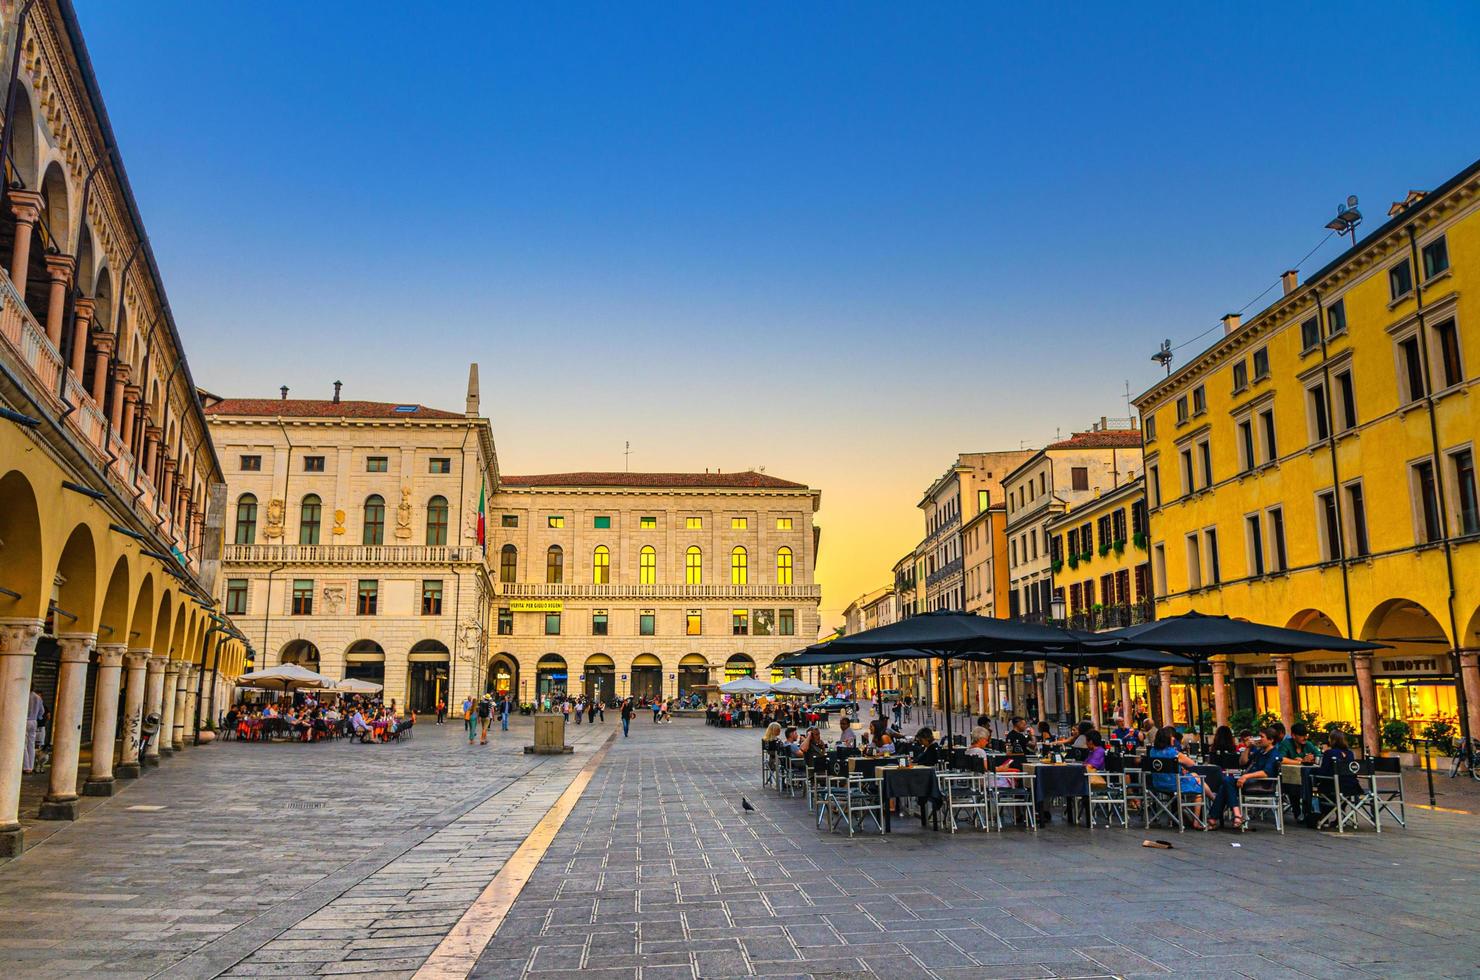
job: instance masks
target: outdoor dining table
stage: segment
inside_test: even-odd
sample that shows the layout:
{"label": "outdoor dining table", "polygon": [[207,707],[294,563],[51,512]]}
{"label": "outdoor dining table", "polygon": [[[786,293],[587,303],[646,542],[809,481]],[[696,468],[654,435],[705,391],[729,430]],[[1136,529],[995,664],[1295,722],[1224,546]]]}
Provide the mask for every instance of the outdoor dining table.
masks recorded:
{"label": "outdoor dining table", "polygon": [[1306,765],[1285,760],[1280,766],[1280,779],[1283,784],[1296,788],[1295,794],[1300,802],[1300,814],[1308,816],[1313,812],[1313,802],[1315,786],[1314,781],[1320,769],[1319,765]]}
{"label": "outdoor dining table", "polygon": [[1023,765],[1024,771],[1034,776],[1034,794],[1040,813],[1046,812],[1054,798],[1063,798],[1066,802],[1066,817],[1070,823],[1074,822],[1075,800],[1085,800],[1086,810],[1089,795],[1088,772],[1087,767],[1081,763],[1028,762]]}
{"label": "outdoor dining table", "polygon": [[885,802],[884,815],[884,829],[886,833],[891,831],[891,822],[889,802],[898,799],[914,799],[920,802],[921,826],[925,826],[927,817],[925,803],[929,801],[938,803],[943,798],[936,777],[936,768],[927,766],[908,766],[888,765],[878,767],[877,772],[882,778],[882,794]]}

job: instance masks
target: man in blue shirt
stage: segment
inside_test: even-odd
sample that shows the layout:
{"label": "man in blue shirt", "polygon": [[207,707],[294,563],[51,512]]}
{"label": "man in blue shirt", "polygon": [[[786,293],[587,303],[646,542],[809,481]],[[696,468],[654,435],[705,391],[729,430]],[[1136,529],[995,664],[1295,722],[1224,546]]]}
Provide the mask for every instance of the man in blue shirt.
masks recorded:
{"label": "man in blue shirt", "polygon": [[1225,809],[1231,807],[1233,811],[1233,828],[1241,829],[1243,817],[1237,804],[1238,790],[1252,780],[1279,779],[1281,759],[1276,744],[1277,733],[1269,727],[1259,732],[1256,745],[1250,748],[1248,762],[1241,774],[1234,778],[1224,778],[1213,804],[1212,819],[1219,820]]}

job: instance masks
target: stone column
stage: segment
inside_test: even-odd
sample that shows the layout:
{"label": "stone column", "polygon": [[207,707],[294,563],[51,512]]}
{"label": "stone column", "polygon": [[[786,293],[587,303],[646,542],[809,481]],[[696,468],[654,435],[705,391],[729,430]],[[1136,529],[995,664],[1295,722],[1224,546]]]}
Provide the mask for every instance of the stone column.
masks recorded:
{"label": "stone column", "polygon": [[1212,673],[1213,691],[1215,714],[1215,724],[1219,726],[1228,725],[1230,716],[1227,686],[1229,662],[1221,657],[1210,661]]}
{"label": "stone column", "polygon": [[1480,649],[1460,649],[1456,651],[1459,660],[1461,677],[1465,696],[1469,728],[1472,738],[1480,738]]}
{"label": "stone column", "polygon": [[48,792],[43,801],[39,814],[42,819],[61,820],[76,820],[80,814],[77,783],[87,671],[92,648],[96,642],[96,634],[59,634],[60,659],[55,708],[51,721],[53,746]]}
{"label": "stone column", "polygon": [[90,327],[95,305],[92,299],[81,298],[76,300],[73,330],[73,341],[70,360],[72,372],[80,384],[83,379]]}
{"label": "stone column", "polygon": [[1372,654],[1368,652],[1358,652],[1353,654],[1353,664],[1359,702],[1360,722],[1364,754],[1370,757],[1378,755],[1380,751],[1380,724],[1376,690],[1373,671]]}
{"label": "stone column", "polygon": [[1047,720],[1047,698],[1046,671],[1041,663],[1035,666],[1035,681],[1037,690],[1038,708],[1038,721]]}
{"label": "stone column", "polygon": [[186,711],[189,695],[189,678],[193,669],[187,664],[180,664],[177,675],[177,687],[173,701],[172,745],[174,750],[178,751],[184,748],[185,740]]}
{"label": "stone column", "polygon": [[1127,727],[1134,727],[1134,721],[1129,680],[1131,675],[1129,671],[1121,670],[1119,674],[1119,685],[1121,704],[1122,723]]}
{"label": "stone column", "polygon": [[[140,390],[137,386],[128,383],[131,375],[131,369],[127,363],[120,363],[115,366],[115,406],[123,413],[115,429],[124,445],[132,455],[136,453],[132,441],[137,398]],[[123,382],[122,386],[118,387],[118,382]]]}
{"label": "stone column", "polygon": [[175,705],[178,688],[179,662],[171,659],[165,662],[159,710],[161,725],[157,741],[161,754],[170,755],[174,753],[174,733]]}
{"label": "stone column", "polygon": [[144,429],[144,436],[142,457],[144,473],[157,489],[158,485],[156,477],[157,469],[157,451],[159,436],[159,429],[147,420]]}
{"label": "stone column", "polygon": [[59,353],[62,353],[62,331],[65,311],[67,287],[69,286],[75,266],[75,259],[70,255],[55,254],[46,256],[45,262],[49,275],[49,296],[45,327],[48,338]]}
{"label": "stone column", "polygon": [[1173,715],[1172,683],[1174,668],[1170,667],[1161,667],[1159,671],[1159,691],[1162,720],[1162,726],[1173,725],[1177,722]]}
{"label": "stone column", "polygon": [[1288,654],[1275,654],[1272,659],[1276,670],[1280,718],[1287,728],[1294,723],[1296,710],[1295,695],[1292,677],[1293,657]]}
{"label": "stone column", "polygon": [[34,225],[41,212],[44,202],[40,194],[34,191],[12,190],[6,196],[16,222],[11,271],[11,279],[20,297],[24,301],[29,269],[29,256]]}
{"label": "stone column", "polygon": [[44,624],[38,619],[0,619],[0,856],[15,857],[24,850],[24,832],[19,821],[19,806],[23,759],[27,734],[26,721],[36,644]]}
{"label": "stone column", "polygon": [[115,771],[118,778],[138,778],[141,772],[140,752],[143,710],[146,699],[147,678],[146,671],[151,658],[151,651],[147,649],[129,650],[124,659],[126,679],[120,759]]}
{"label": "stone column", "polygon": [[1090,719],[1096,729],[1102,729],[1102,709],[1099,677],[1100,673],[1099,668],[1088,668],[1089,678]]}
{"label": "stone column", "polygon": [[[95,353],[94,358],[94,376],[91,391],[91,395],[101,411],[105,404],[108,385],[108,364],[116,343],[113,336],[105,332],[98,332],[93,339]],[[116,406],[110,414],[115,431],[119,420],[119,407]],[[121,396],[121,381],[114,381],[115,400]]]}
{"label": "stone column", "polygon": [[147,664],[147,674],[145,690],[144,716],[154,715],[161,720],[160,730],[150,740],[142,762],[147,766],[158,766],[160,762],[160,751],[162,736],[166,730],[163,721],[163,695],[165,684],[165,669],[167,662],[167,657],[152,651]]}
{"label": "stone column", "polygon": [[114,769],[114,746],[117,739],[118,723],[118,700],[120,691],[121,669],[127,644],[114,644],[98,645],[98,668],[96,676],[93,713],[92,754],[90,774],[83,787],[83,796],[112,796],[115,790]]}

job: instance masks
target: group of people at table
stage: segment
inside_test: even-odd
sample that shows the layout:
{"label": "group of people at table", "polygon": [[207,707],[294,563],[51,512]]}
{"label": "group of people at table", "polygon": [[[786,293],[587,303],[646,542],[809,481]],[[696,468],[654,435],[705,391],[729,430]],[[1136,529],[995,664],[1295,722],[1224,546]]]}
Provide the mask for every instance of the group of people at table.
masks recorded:
{"label": "group of people at table", "polygon": [[[1083,766],[1089,783],[1103,789],[1108,751],[1168,760],[1167,772],[1147,773],[1152,791],[1202,798],[1189,822],[1194,829],[1243,829],[1239,790],[1253,780],[1279,780],[1283,763],[1312,767],[1313,776],[1337,780],[1341,793],[1357,794],[1356,778],[1347,772],[1354,755],[1343,732],[1330,732],[1326,746],[1317,746],[1301,722],[1287,728],[1278,721],[1256,732],[1234,733],[1228,725],[1218,727],[1204,757],[1218,764],[1202,765],[1184,751],[1182,734],[1173,726],[1136,726],[1124,722],[1113,729],[1108,742],[1089,720],[1082,721],[1069,736],[1056,736],[1047,722],[1041,722],[1035,731],[1023,717],[1014,717],[1001,740],[992,739],[989,719],[983,716],[969,734],[965,756],[992,760],[991,773],[1005,786],[1030,756],[1049,757],[1060,763],[1067,755]],[[913,766],[941,766],[949,758],[931,728],[922,727],[907,746],[898,727],[876,719],[863,731],[844,716],[833,749],[855,750],[864,758],[895,757],[903,750]],[[763,738],[763,744],[775,743],[783,754],[807,760],[820,769],[829,749],[815,725],[801,734],[799,726],[772,721]],[[1297,796],[1290,799],[1297,818],[1314,816],[1300,811],[1312,803]],[[1040,820],[1048,820],[1047,808],[1040,808]]]}
{"label": "group of people at table", "polygon": [[396,737],[415,722],[414,712],[404,718],[397,712],[394,700],[388,703],[356,697],[350,700],[321,703],[311,697],[298,696],[296,702],[266,703],[240,702],[228,709],[222,721],[222,729],[226,736],[245,741],[266,741],[276,736],[306,742],[353,735],[364,741],[384,742]]}

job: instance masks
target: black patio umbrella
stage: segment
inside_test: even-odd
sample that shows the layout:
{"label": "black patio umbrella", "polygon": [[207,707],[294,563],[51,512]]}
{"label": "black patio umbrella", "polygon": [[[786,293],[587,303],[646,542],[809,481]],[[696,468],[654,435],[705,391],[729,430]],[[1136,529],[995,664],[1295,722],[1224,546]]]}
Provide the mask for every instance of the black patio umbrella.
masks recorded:
{"label": "black patio umbrella", "polygon": [[[1155,669],[1165,666],[1179,666],[1188,662],[1185,657],[1157,650],[1113,647],[1092,648],[1087,645],[1097,634],[1083,633],[1065,630],[1075,645],[1058,650],[1021,650],[966,654],[958,658],[964,661],[998,663],[1043,661],[1069,670],[1071,678],[1075,669],[1091,667],[1113,669]],[[1072,703],[1070,714],[1077,717],[1079,705]],[[1075,697],[1072,683],[1069,687],[1071,702]]]}
{"label": "black patio umbrella", "polygon": [[1381,644],[1250,622],[1219,615],[1208,615],[1191,612],[1094,635],[1085,645],[1089,648],[1143,648],[1176,654],[1193,663],[1198,705],[1196,721],[1200,742],[1203,734],[1201,711],[1201,666],[1212,655],[1231,653],[1295,653],[1322,650],[1341,652],[1369,652],[1388,647]]}
{"label": "black patio umbrella", "polygon": [[[838,653],[830,649],[831,641],[811,645],[800,650],[785,654],[775,660],[772,666],[784,668],[816,666],[830,666],[845,663],[859,663],[872,668],[876,675],[876,695],[882,690],[881,671],[882,666],[913,656],[922,658],[927,655],[920,651],[907,651],[888,654],[871,655],[851,653]],[[882,699],[878,703],[882,712]]]}
{"label": "black patio umbrella", "polygon": [[831,653],[857,655],[859,660],[868,655],[891,655],[896,659],[941,659],[947,663],[943,698],[946,714],[947,745],[952,737],[949,661],[963,659],[969,654],[986,654],[1007,652],[1058,651],[1082,647],[1084,634],[1077,634],[1050,626],[993,618],[952,610],[937,610],[832,640],[826,645]]}

